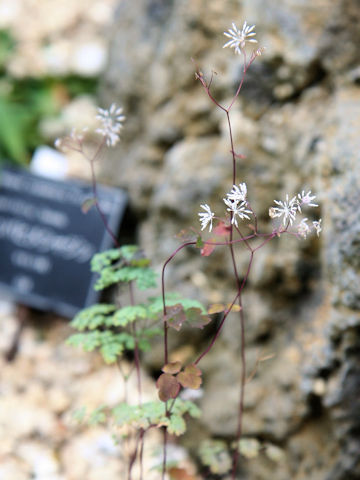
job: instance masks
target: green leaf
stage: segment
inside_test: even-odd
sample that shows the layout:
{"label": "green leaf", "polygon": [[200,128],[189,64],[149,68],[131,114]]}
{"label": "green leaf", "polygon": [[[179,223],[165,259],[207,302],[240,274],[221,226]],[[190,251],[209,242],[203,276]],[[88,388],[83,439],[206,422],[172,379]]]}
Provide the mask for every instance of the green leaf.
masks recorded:
{"label": "green leaf", "polygon": [[120,426],[127,425],[137,428],[146,428],[151,425],[159,427],[165,426],[169,429],[169,433],[180,435],[184,433],[187,425],[182,417],[186,414],[197,418],[200,414],[200,410],[193,402],[176,399],[169,417],[166,413],[166,404],[159,401],[148,402],[141,405],[129,405],[125,403],[121,403],[112,410],[112,414],[116,423]]}
{"label": "green leaf", "polygon": [[124,345],[120,343],[116,342],[110,342],[100,347],[100,352],[104,359],[105,363],[110,364],[116,362],[118,356],[122,354],[124,349]]}
{"label": "green leaf", "polygon": [[85,408],[84,406],[80,408],[75,410],[72,414],[73,419],[77,421],[78,423],[82,423],[84,421],[86,414],[86,406]]}
{"label": "green leaf", "polygon": [[0,98],[0,142],[3,146],[8,156],[13,159],[22,164],[26,163],[27,157],[25,134],[30,119],[29,117],[29,113],[18,105],[8,102],[5,98]]}
{"label": "green leaf", "polygon": [[99,327],[108,323],[109,315],[114,312],[116,306],[109,304],[96,304],[92,306],[82,310],[77,314],[71,322],[70,325],[74,328],[80,331],[87,329],[93,330]]}
{"label": "green leaf", "polygon": [[254,458],[258,456],[261,448],[262,448],[261,443],[255,438],[244,438],[239,440],[238,445],[238,450],[240,454],[249,459]]}
{"label": "green leaf", "polygon": [[198,248],[202,249],[204,247],[204,243],[201,237],[199,236],[198,235],[196,242],[196,248]]}
{"label": "green leaf", "polygon": [[108,287],[113,284],[122,283],[128,283],[135,280],[137,287],[141,290],[156,287],[156,282],[157,274],[150,267],[137,267],[127,266],[116,269],[111,266],[106,268],[101,271],[100,276],[95,285],[95,290],[101,290]]}
{"label": "green leaf", "polygon": [[120,333],[114,333],[110,331],[100,331],[96,330],[94,331],[73,335],[67,340],[67,344],[74,346],[82,347],[84,351],[92,351],[98,348],[106,363],[114,363],[124,350],[133,350],[135,346],[135,339],[129,334],[124,332]]}
{"label": "green leaf", "polygon": [[168,432],[177,436],[184,434],[186,430],[186,424],[184,420],[181,416],[173,414],[170,417],[170,419],[168,427]]}
{"label": "green leaf", "polygon": [[106,413],[104,411],[106,407],[105,406],[101,406],[92,412],[89,418],[88,423],[93,426],[100,424],[105,423],[107,419]]}
{"label": "green leaf", "polygon": [[125,245],[120,248],[121,254],[124,259],[128,261],[129,261],[133,260],[135,255],[140,251],[140,248],[138,246],[134,245]]}
{"label": "green leaf", "polygon": [[148,315],[146,307],[140,304],[141,305],[133,305],[135,306],[130,305],[122,308],[116,311],[111,320],[111,324],[115,326],[125,326],[128,324],[140,319],[146,319]]}
{"label": "green leaf", "polygon": [[98,253],[94,255],[91,261],[91,271],[101,273],[102,269],[110,265],[115,261],[120,259],[122,255],[121,250],[119,249],[111,249],[106,251]]}
{"label": "green leaf", "polygon": [[228,472],[231,468],[231,458],[229,453],[225,442],[218,440],[205,440],[201,445],[199,451],[200,458],[202,463],[210,469],[211,473],[218,474],[224,474]]}
{"label": "green leaf", "polygon": [[98,336],[100,332],[97,331],[89,333],[80,333],[72,335],[67,339],[66,344],[77,347],[82,347],[84,351],[89,352],[95,350],[100,344]]}

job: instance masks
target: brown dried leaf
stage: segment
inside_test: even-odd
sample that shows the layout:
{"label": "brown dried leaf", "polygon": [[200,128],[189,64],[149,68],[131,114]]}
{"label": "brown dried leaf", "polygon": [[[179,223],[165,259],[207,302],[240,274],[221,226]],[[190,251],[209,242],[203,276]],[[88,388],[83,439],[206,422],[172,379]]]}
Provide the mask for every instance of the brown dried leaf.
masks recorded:
{"label": "brown dried leaf", "polygon": [[168,307],[167,308],[167,313],[164,317],[164,319],[168,324],[171,327],[178,331],[180,330],[183,324],[186,320],[186,317],[185,312],[182,305],[180,304],[176,304],[176,305]]}
{"label": "brown dried leaf", "polygon": [[201,309],[193,307],[187,310],[186,313],[187,323],[188,321],[189,326],[196,328],[200,328],[201,329],[211,321],[210,317],[207,316],[202,313]]}
{"label": "brown dried leaf", "polygon": [[185,367],[184,371],[179,373],[176,377],[181,384],[185,388],[198,389],[202,383],[202,379],[201,377],[202,373],[200,369],[194,364],[190,364]]}
{"label": "brown dried leaf", "polygon": [[173,362],[171,362],[163,366],[162,370],[164,373],[173,374],[180,372],[181,368],[181,363],[177,361]]}
{"label": "brown dried leaf", "polygon": [[202,375],[202,371],[194,364],[190,364],[185,367],[184,372],[188,373],[193,375],[200,376]]}
{"label": "brown dried leaf", "polygon": [[225,309],[226,308],[225,305],[221,304],[212,304],[208,309],[208,314],[214,314],[223,312]]}
{"label": "brown dried leaf", "polygon": [[228,303],[226,306],[226,310],[230,309],[230,307],[232,312],[237,312],[241,311],[241,306],[237,304],[233,304],[231,307],[231,303]]}
{"label": "brown dried leaf", "polygon": [[202,380],[201,376],[195,375],[184,371],[179,373],[176,378],[177,378],[181,385],[185,388],[195,389],[199,389],[202,382]]}
{"label": "brown dried leaf", "polygon": [[161,374],[156,383],[158,390],[158,395],[160,400],[165,402],[172,398],[176,398],[178,394],[180,389],[180,385],[177,379],[171,375],[167,373]]}

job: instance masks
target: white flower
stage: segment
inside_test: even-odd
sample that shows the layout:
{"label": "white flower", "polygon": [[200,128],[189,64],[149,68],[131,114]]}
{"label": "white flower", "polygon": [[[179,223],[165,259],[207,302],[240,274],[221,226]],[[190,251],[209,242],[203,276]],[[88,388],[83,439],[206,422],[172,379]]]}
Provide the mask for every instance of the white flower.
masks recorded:
{"label": "white flower", "polygon": [[303,218],[297,228],[297,230],[298,234],[304,238],[306,238],[309,233],[310,233],[311,229],[307,223],[308,219],[307,218]]}
{"label": "white flower", "polygon": [[247,192],[247,187],[245,183],[239,184],[239,186],[233,185],[231,192],[227,194],[228,199],[233,201],[234,202],[239,202],[244,201],[246,200]]}
{"label": "white flower", "polygon": [[309,207],[318,207],[318,205],[312,202],[316,197],[315,195],[311,196],[311,191],[305,194],[305,193],[304,189],[302,192],[298,194],[299,201],[298,208],[298,209],[301,213],[301,206],[304,205],[308,206]]}
{"label": "white flower", "polygon": [[262,47],[258,48],[254,53],[256,57],[257,55],[257,57],[262,55],[264,52],[266,48],[267,47]]}
{"label": "white flower", "polygon": [[247,22],[245,20],[241,31],[236,27],[235,23],[232,23],[232,29],[229,29],[228,32],[224,32],[224,35],[231,39],[231,40],[226,43],[223,48],[229,47],[235,49],[235,53],[241,54],[245,46],[246,42],[257,43],[256,39],[250,38],[256,35],[254,31],[255,25],[251,26],[247,26]]}
{"label": "white flower", "polygon": [[212,220],[214,216],[214,214],[211,210],[209,206],[207,204],[203,204],[199,206],[205,210],[205,213],[203,212],[198,213],[198,214],[200,218],[201,226],[202,226],[201,230],[204,230],[210,222],[209,232],[211,232],[212,228]]}
{"label": "white flower", "polygon": [[247,205],[245,201],[238,202],[234,202],[229,199],[223,199],[225,204],[228,206],[227,211],[232,212],[233,214],[232,218],[231,223],[236,225],[238,228],[238,225],[236,217],[237,216],[241,219],[250,219],[250,217],[246,214],[252,214],[252,212],[246,208]]}
{"label": "white flower", "polygon": [[78,150],[81,146],[85,138],[85,135],[88,130],[88,127],[83,127],[80,132],[73,127],[69,135],[62,138],[57,138],[54,143],[56,149],[65,151],[67,149]]}
{"label": "white flower", "polygon": [[298,201],[295,195],[290,201],[288,195],[286,195],[286,199],[284,202],[276,200],[273,201],[279,207],[274,207],[270,208],[269,212],[269,216],[272,218],[280,217],[283,216],[283,223],[285,226],[288,220],[291,226],[295,219],[298,208]]}
{"label": "white flower", "polygon": [[122,124],[126,117],[122,113],[123,109],[119,107],[118,108],[114,102],[108,110],[98,108],[98,114],[96,117],[102,124],[101,128],[96,129],[96,132],[102,135],[106,140],[106,144],[109,146],[115,146],[118,142],[120,138],[119,133],[122,127]]}
{"label": "white flower", "polygon": [[313,221],[313,226],[316,231],[317,236],[319,237],[319,235],[322,230],[321,224],[322,220],[322,219],[317,220],[319,221]]}

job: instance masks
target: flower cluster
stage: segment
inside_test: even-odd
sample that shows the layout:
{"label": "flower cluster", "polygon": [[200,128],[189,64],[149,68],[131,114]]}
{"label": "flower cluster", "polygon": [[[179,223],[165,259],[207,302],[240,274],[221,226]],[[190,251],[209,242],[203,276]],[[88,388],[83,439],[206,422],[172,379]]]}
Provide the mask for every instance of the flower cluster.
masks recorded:
{"label": "flower cluster", "polygon": [[65,151],[68,149],[78,151],[81,149],[81,146],[84,141],[86,132],[88,131],[88,127],[83,127],[80,132],[77,129],[73,128],[68,136],[61,138],[57,138],[54,143],[55,148],[59,150]]}
{"label": "flower cluster", "polygon": [[[113,147],[119,142],[120,138],[119,134],[122,128],[125,117],[122,113],[123,111],[122,107],[117,107],[115,103],[113,103],[108,110],[99,108],[97,110],[96,119],[101,122],[101,126],[94,131],[102,135],[108,147]],[[86,126],[80,132],[73,128],[70,135],[56,139],[54,144],[57,149],[62,150],[70,149],[76,151],[81,151],[86,132],[89,130]]]}
{"label": "flower cluster", "polygon": [[[238,184],[240,186],[233,185],[232,189],[226,196],[223,200],[227,208],[231,215],[231,224],[235,224],[238,228],[237,218],[242,219],[251,219],[247,214],[252,214],[252,211],[247,208],[248,204],[246,199],[247,193],[247,187],[245,183]],[[201,230],[204,230],[210,223],[209,232],[211,232],[212,228],[212,222],[215,214],[211,210],[211,208],[206,204],[200,205],[205,211],[206,213],[202,212],[198,214],[200,218],[201,226],[202,226]]]}
{"label": "flower cluster", "polygon": [[[269,216],[272,218],[282,218],[283,224],[284,226],[293,224],[296,218],[297,213],[302,211],[302,207],[318,207],[318,205],[312,201],[317,197],[315,195],[311,195],[311,191],[306,192],[302,190],[302,192],[293,197],[289,201],[289,197],[287,194],[285,201],[274,200],[274,203],[278,206],[269,208]],[[309,219],[303,218],[297,227],[297,232],[301,237],[306,238],[309,233],[313,230],[315,230],[318,237],[322,229],[321,226],[321,219],[317,221],[313,221],[311,226],[307,223]]]}
{"label": "flower cluster", "polygon": [[119,133],[122,128],[122,124],[126,117],[122,114],[123,110],[121,107],[118,107],[113,103],[108,110],[99,108],[96,118],[101,122],[102,126],[96,129],[96,132],[102,135],[106,140],[106,144],[110,147],[115,146],[118,142],[120,138]]}
{"label": "flower cluster", "polygon": [[[276,206],[269,209],[269,216],[272,218],[282,218],[282,221],[286,231],[288,226],[292,226],[296,218],[298,212],[302,213],[302,207],[319,207],[314,201],[316,196],[311,194],[311,191],[303,191],[290,199],[287,194],[285,201],[273,200]],[[223,200],[227,207],[227,211],[230,212],[230,222],[238,228],[238,219],[250,219],[249,215],[254,214],[247,200],[247,187],[245,183],[241,183],[238,185],[233,185],[232,189]],[[322,230],[321,223],[321,219],[314,221],[309,226],[307,218],[303,218],[298,225],[296,230],[298,235],[304,238],[314,230],[318,237]],[[200,206],[206,211],[199,213],[202,231],[209,225],[209,232],[211,232],[215,215],[207,203]]]}
{"label": "flower cluster", "polygon": [[228,197],[223,199],[224,203],[228,207],[227,209],[231,214],[231,223],[236,225],[238,228],[237,216],[241,219],[249,219],[251,218],[247,215],[252,213],[252,211],[247,209],[247,203],[246,199],[247,193],[247,188],[245,183],[243,183],[238,185],[240,186],[233,185],[231,192],[226,195]]}
{"label": "flower cluster", "polygon": [[251,26],[248,26],[246,20],[243,25],[242,30],[239,30],[235,24],[236,23],[232,23],[232,29],[229,29],[228,32],[224,32],[224,35],[231,39],[231,40],[226,43],[223,48],[229,47],[235,49],[235,53],[241,54],[245,46],[246,42],[253,43],[257,43],[257,40],[253,38],[256,34],[254,31],[255,25]]}

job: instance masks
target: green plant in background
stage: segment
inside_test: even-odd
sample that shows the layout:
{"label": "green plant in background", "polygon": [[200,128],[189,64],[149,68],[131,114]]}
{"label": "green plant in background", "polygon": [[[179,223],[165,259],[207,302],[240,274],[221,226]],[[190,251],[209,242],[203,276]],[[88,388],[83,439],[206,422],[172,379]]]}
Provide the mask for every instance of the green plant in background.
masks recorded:
{"label": "green plant in background", "polygon": [[[128,245],[96,254],[92,260],[92,270],[99,275],[94,289],[102,290],[115,285],[120,291],[120,298],[127,293],[130,300],[130,305],[102,303],[97,304],[83,310],[72,320],[71,326],[80,332],[71,336],[66,343],[72,346],[81,347],[87,352],[98,350],[107,364],[117,363],[126,383],[130,374],[123,374],[120,361],[124,354],[132,353],[134,359],[132,371],[136,371],[138,397],[136,401],[132,398],[111,408],[103,405],[88,414],[82,409],[74,414],[77,420],[92,425],[111,422],[121,429],[126,428],[126,440],[135,444],[128,460],[129,478],[137,456],[142,454],[146,432],[152,428],[166,428],[169,434],[180,436],[187,430],[184,416],[198,417],[201,411],[193,402],[179,398],[178,394],[181,386],[198,389],[201,383],[200,370],[195,367],[185,366],[183,372],[179,362],[174,362],[164,366],[162,375],[159,380],[159,400],[143,403],[142,398],[142,387],[140,365],[140,354],[150,349],[150,340],[155,337],[162,338],[162,317],[163,305],[161,297],[151,297],[141,303],[135,302],[135,289],[146,290],[156,286],[156,274],[138,247],[133,245]],[[210,321],[203,306],[196,300],[184,299],[175,294],[169,294],[167,303],[174,306],[173,322],[169,321],[175,330],[179,330],[184,323],[200,328]],[[170,410],[164,400],[173,399]],[[180,321],[177,317],[181,309],[184,316]]]}
{"label": "green plant in background", "polygon": [[16,44],[9,30],[0,30],[0,159],[0,163],[11,162],[25,165],[29,162],[33,150],[40,144],[47,143],[48,139],[44,138],[39,129],[40,121],[45,117],[53,117],[59,114],[65,102],[78,95],[85,93],[94,94],[97,88],[98,82],[97,78],[84,78],[73,75],[62,77],[47,76],[40,78],[27,77],[19,79],[12,76],[7,72],[6,64],[16,48]]}

